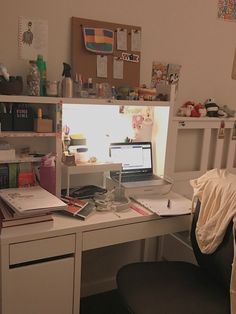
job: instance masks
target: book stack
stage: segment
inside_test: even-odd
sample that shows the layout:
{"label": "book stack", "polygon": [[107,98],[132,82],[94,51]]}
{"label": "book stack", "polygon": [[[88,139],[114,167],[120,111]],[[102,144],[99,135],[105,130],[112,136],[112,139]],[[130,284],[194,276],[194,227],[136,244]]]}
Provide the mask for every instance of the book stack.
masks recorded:
{"label": "book stack", "polygon": [[52,211],[66,210],[67,205],[58,198],[52,194],[45,190],[39,186],[33,186],[35,187],[22,188],[18,188],[4,189],[0,190],[0,227],[3,228],[12,226],[16,226],[29,224],[49,221],[53,221]]}

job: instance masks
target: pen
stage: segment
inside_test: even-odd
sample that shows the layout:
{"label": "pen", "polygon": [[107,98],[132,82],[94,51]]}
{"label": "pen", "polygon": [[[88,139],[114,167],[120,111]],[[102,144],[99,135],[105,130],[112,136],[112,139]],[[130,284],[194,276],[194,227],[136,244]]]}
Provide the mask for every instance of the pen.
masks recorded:
{"label": "pen", "polygon": [[167,208],[171,208],[171,203],[170,199],[168,199],[167,204]]}

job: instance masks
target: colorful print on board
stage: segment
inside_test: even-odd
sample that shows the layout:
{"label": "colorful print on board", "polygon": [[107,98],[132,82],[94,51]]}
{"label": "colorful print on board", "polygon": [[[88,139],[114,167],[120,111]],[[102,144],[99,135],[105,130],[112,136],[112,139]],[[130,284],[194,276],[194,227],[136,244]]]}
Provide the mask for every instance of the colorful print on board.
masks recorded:
{"label": "colorful print on board", "polygon": [[232,21],[236,21],[236,0],[219,0],[218,3],[218,18],[225,20]]}
{"label": "colorful print on board", "polygon": [[113,52],[114,32],[111,30],[97,28],[93,28],[85,27],[83,29],[85,46],[87,50],[97,53],[111,53]]}

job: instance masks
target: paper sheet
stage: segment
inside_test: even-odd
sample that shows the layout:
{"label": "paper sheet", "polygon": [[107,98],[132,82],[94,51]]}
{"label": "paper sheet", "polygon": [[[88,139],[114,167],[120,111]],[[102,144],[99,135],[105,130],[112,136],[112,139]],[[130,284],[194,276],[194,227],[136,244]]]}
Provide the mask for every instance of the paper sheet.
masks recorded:
{"label": "paper sheet", "polygon": [[127,48],[127,29],[122,29],[118,28],[117,31],[117,50],[125,50],[126,52]]}
{"label": "paper sheet", "polygon": [[133,198],[135,201],[151,211],[152,212],[157,214],[160,216],[169,216],[180,215],[189,214],[191,213],[191,209],[192,201],[182,196],[173,192],[169,193],[164,195],[154,195],[138,196]]}
{"label": "paper sheet", "polygon": [[43,59],[47,61],[48,49],[48,21],[44,20],[24,17],[20,16],[18,20],[19,27],[18,42],[19,50],[19,54],[22,59],[31,60],[36,60],[38,54],[43,55]]}
{"label": "paper sheet", "polygon": [[119,59],[115,57],[113,59],[113,78],[116,79],[123,79],[123,68],[124,64],[123,60]]}
{"label": "paper sheet", "polygon": [[131,51],[141,51],[141,32],[140,30],[136,30],[132,29],[131,32]]}
{"label": "paper sheet", "polygon": [[107,78],[107,56],[101,55],[97,55],[97,77],[100,77]]}

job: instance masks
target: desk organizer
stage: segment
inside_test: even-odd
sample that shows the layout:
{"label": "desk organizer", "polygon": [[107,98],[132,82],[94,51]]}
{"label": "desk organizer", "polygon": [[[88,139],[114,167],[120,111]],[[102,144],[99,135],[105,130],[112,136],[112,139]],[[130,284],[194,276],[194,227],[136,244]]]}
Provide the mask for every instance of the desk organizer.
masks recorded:
{"label": "desk organizer", "polygon": [[13,117],[11,113],[0,113],[0,119],[1,127],[1,131],[12,131],[13,129]]}
{"label": "desk organizer", "polygon": [[37,132],[52,132],[53,127],[52,120],[48,119],[35,119],[34,122],[34,131]]}
{"label": "desk organizer", "polygon": [[21,95],[23,90],[23,81],[21,76],[10,76],[9,81],[7,81],[2,77],[4,76],[0,76],[0,94],[9,95]]}

